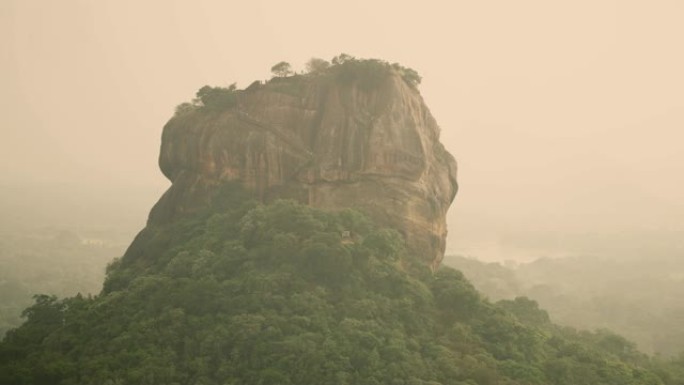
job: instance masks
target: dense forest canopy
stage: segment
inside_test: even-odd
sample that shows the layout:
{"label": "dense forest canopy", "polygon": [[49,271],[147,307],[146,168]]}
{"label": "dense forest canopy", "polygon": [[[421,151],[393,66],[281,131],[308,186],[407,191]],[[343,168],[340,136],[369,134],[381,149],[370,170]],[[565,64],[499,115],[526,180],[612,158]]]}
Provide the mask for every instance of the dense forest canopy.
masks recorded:
{"label": "dense forest canopy", "polygon": [[361,213],[350,210],[326,212],[289,201],[277,201],[266,206],[248,200],[234,188],[227,187],[212,208],[154,231],[144,259],[118,261],[109,266],[103,292],[95,297],[76,296],[65,299],[39,295],[34,305],[25,310],[26,324],[9,332],[0,346],[0,384],[224,384],[229,383],[284,384],[682,384],[682,363],[653,360],[635,349],[634,344],[610,332],[581,332],[553,325],[534,301],[522,298],[495,304],[483,299],[461,273],[446,266],[433,274],[423,263],[405,251],[401,236],[393,230],[379,228]]}
{"label": "dense forest canopy", "polygon": [[72,296],[80,292],[85,295],[98,293],[101,289],[107,263],[121,254],[124,246],[97,238],[82,238],[73,231],[52,229],[34,229],[30,232],[25,230],[20,233],[0,233],[0,338],[8,330],[20,325],[22,311],[33,303],[33,295],[40,293],[48,293],[61,296]]}
{"label": "dense forest canopy", "polygon": [[624,335],[638,343],[640,349],[649,353],[675,357],[684,350],[684,332],[681,327],[684,316],[684,278],[681,273],[684,262],[674,254],[670,252],[660,254],[651,252],[649,258],[622,256],[613,258],[590,256],[582,256],[553,259],[547,258],[512,266],[505,266],[498,263],[486,263],[472,259],[456,256],[446,256],[445,263],[462,271],[483,294],[494,300],[509,299],[519,296],[527,296],[536,300],[549,312],[555,322],[583,329],[607,328]]}
{"label": "dense forest canopy", "polygon": [[[629,340],[606,329],[589,332],[554,324],[548,313],[529,297],[513,295],[492,296],[498,303],[483,297],[461,272],[445,266],[433,272],[419,257],[408,252],[400,232],[378,226],[362,213],[355,210],[325,211],[283,199],[266,204],[253,201],[249,193],[231,182],[219,188],[207,207],[167,222],[148,226],[138,236],[126,255],[108,265],[102,291],[96,296],[77,295],[65,298],[44,294],[34,296],[34,304],[23,311],[24,324],[8,332],[0,345],[0,384],[395,384],[399,385],[578,384],[684,385],[684,355],[666,359],[645,355]],[[267,83],[276,91],[296,95],[308,78],[324,77],[326,81],[375,88],[393,74],[415,89],[422,79],[413,69],[375,59],[358,59],[342,53],[330,62],[320,59],[309,60],[306,74],[296,74],[286,61],[273,66],[274,77]],[[192,102],[179,105],[175,114],[212,114],[237,107],[240,94],[265,85],[257,81],[242,91],[234,84],[228,87],[202,87]],[[494,273],[507,278],[511,273],[502,267]]]}

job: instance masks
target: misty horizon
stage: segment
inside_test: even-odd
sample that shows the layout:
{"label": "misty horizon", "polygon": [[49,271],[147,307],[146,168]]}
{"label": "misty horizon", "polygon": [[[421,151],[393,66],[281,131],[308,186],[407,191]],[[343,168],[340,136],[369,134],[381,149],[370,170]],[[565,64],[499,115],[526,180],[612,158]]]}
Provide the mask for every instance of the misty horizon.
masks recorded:
{"label": "misty horizon", "polygon": [[537,257],[575,247],[582,235],[608,243],[637,234],[653,234],[655,243],[669,242],[677,248],[676,236],[684,231],[684,154],[681,150],[684,100],[684,55],[679,49],[684,6],[671,0],[652,3],[580,1],[562,5],[536,1],[498,4],[496,8],[475,4],[440,5],[416,9],[395,9],[391,17],[379,17],[388,4],[352,2],[336,10],[338,19],[355,19],[353,28],[334,28],[324,19],[305,19],[303,10],[325,15],[325,6],[312,2],[239,4],[169,2],[94,4],[76,2],[61,4],[10,1],[0,5],[3,53],[2,123],[4,140],[0,142],[3,225],[10,226],[20,219],[40,218],[55,225],[78,226],[77,212],[95,212],[106,222],[120,222],[133,233],[143,227],[149,209],[169,184],[156,166],[162,128],[178,104],[190,100],[202,85],[223,86],[236,82],[241,89],[255,80],[268,79],[270,66],[284,59],[300,71],[310,57],[330,58],[340,53],[399,62],[416,69],[424,78],[420,90],[441,128],[441,140],[458,161],[460,190],[448,215],[449,229],[448,253],[479,255],[486,259],[529,259],[530,249],[539,248]]}
{"label": "misty horizon", "polygon": [[476,2],[430,0],[418,3],[375,1],[322,2],[313,0],[230,2],[211,0],[88,1],[0,0],[0,383],[5,384],[435,384],[684,384],[684,152],[684,23],[684,2],[620,0],[554,2],[539,0]]}

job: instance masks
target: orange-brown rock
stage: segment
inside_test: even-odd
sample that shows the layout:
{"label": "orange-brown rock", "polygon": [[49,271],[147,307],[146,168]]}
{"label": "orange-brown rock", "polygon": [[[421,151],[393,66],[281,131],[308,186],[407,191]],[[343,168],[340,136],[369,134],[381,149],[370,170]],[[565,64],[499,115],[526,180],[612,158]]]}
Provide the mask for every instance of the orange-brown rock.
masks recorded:
{"label": "orange-brown rock", "polygon": [[366,213],[381,224],[398,230],[405,236],[409,250],[421,256],[435,268],[443,257],[447,232],[445,215],[457,191],[456,162],[439,141],[439,129],[418,91],[404,81],[397,72],[391,72],[371,88],[357,81],[343,82],[333,77],[312,75],[283,78],[236,92],[237,102],[230,108],[218,111],[201,108],[175,116],[164,127],[159,161],[162,172],[173,183],[150,213],[149,226],[166,223],[209,204],[216,188],[228,181],[239,182],[263,202],[285,197],[326,209],[356,208]]}

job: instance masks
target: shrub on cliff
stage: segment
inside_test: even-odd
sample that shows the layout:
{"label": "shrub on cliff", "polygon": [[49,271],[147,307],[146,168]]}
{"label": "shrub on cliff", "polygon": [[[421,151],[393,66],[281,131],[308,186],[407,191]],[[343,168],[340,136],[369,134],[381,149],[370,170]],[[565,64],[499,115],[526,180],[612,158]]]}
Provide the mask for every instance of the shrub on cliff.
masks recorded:
{"label": "shrub on cliff", "polygon": [[237,104],[237,88],[235,82],[227,88],[205,86],[197,90],[196,97],[204,108],[211,109],[224,109],[232,107]]}
{"label": "shrub on cliff", "polygon": [[241,90],[237,90],[236,82],[227,87],[213,87],[206,85],[199,89],[196,93],[196,97],[190,102],[182,103],[176,107],[174,116],[178,117],[201,109],[209,111],[217,111],[229,109],[235,107],[238,101],[238,95]]}
{"label": "shrub on cliff", "polygon": [[291,75],[293,72],[290,63],[283,61],[280,62],[271,67],[271,71],[275,76],[280,77],[285,77]]}
{"label": "shrub on cliff", "polygon": [[401,65],[397,63],[390,64],[385,61],[377,59],[358,59],[350,55],[345,54],[341,54],[332,59],[333,66],[331,67],[336,73],[340,81],[347,83],[356,82],[366,88],[373,88],[379,85],[388,76],[393,72],[399,74],[404,81],[411,87],[416,88],[420,83],[422,79],[420,75],[413,69]]}
{"label": "shrub on cliff", "polygon": [[[399,74],[408,85],[415,89],[420,83],[422,78],[415,70],[396,63],[390,64],[385,61],[377,59],[358,59],[348,54],[341,54],[333,58],[331,62],[318,58],[312,58],[306,64],[307,75],[332,75],[336,80],[346,84],[354,83],[367,90],[378,87],[393,72]],[[192,102],[186,102],[177,106],[175,110],[175,116],[181,116],[200,109],[211,111],[224,110],[237,106],[238,96],[240,91],[233,82],[229,87],[213,87],[206,85],[198,90]],[[282,61],[273,66],[270,71],[276,76],[268,82],[272,90],[289,94],[295,96],[300,96],[304,85],[303,76],[294,74],[291,66],[288,62]],[[255,90],[261,83],[256,81],[246,90]]]}
{"label": "shrub on cliff", "polygon": [[314,74],[320,73],[324,71],[330,67],[330,63],[327,61],[323,59],[317,58],[311,58],[306,64],[306,69],[307,73]]}

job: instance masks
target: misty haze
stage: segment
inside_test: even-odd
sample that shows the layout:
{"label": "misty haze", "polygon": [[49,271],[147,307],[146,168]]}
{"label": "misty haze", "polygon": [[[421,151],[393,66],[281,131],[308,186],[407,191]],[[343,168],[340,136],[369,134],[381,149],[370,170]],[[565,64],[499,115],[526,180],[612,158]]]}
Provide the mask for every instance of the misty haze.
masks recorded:
{"label": "misty haze", "polygon": [[208,0],[99,3],[8,0],[0,3],[0,131],[0,382],[22,384],[237,383],[568,384],[584,383],[681,384],[684,379],[684,174],[684,50],[684,4],[673,0],[637,1],[512,2],[399,4],[387,1],[328,4],[313,1],[229,3]]}

